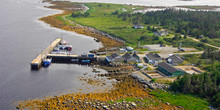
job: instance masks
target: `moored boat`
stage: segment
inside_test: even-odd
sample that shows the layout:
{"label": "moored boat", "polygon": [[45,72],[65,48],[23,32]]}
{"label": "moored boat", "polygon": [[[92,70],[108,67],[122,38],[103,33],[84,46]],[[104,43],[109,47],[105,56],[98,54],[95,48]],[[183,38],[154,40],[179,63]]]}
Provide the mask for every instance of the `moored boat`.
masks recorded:
{"label": "moored boat", "polygon": [[43,59],[42,62],[42,66],[46,68],[50,66],[52,59]]}
{"label": "moored boat", "polygon": [[65,50],[70,51],[72,50],[72,45],[66,45],[65,48]]}
{"label": "moored boat", "polygon": [[62,45],[67,45],[67,41],[65,40],[63,40],[59,43]]}
{"label": "moored boat", "polygon": [[82,63],[90,63],[90,60],[81,60]]}

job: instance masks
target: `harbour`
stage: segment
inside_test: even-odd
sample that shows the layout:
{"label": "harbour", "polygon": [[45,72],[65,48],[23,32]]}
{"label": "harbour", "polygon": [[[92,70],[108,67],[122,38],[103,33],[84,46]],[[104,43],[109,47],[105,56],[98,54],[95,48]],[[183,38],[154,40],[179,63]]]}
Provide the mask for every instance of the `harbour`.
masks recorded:
{"label": "harbour", "polygon": [[[97,56],[93,54],[80,54],[82,55],[71,54],[70,51],[72,50],[72,46],[71,45],[67,45],[67,42],[61,38],[57,38],[41,53],[30,63],[31,69],[32,70],[39,70],[42,66],[47,67],[49,66],[51,62],[56,63],[63,63],[72,64],[70,63],[77,64],[89,64],[97,62]],[[45,66],[45,62],[43,61],[47,61],[47,63]],[[60,49],[63,50],[65,51],[60,51]]]}

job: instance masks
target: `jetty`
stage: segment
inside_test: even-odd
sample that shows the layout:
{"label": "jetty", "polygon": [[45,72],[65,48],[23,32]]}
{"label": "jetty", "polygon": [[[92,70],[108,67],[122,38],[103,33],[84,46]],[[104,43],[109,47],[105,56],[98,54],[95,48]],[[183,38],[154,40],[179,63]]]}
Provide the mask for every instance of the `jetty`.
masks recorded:
{"label": "jetty", "polygon": [[56,46],[58,44],[61,42],[62,38],[58,38],[54,40],[44,51],[40,54],[30,63],[31,67],[31,70],[37,70],[41,68],[42,64],[42,59],[46,58],[47,57],[47,53],[48,54],[53,51],[53,50]]}
{"label": "jetty", "polygon": [[[60,63],[73,64],[71,63],[76,64],[87,64],[96,63],[98,59],[96,55],[92,54],[87,54],[77,55],[71,54],[67,52],[62,52],[65,50],[62,46],[62,43],[63,39],[61,38],[57,38],[40,54],[30,63],[31,67],[31,70],[39,70],[41,67],[43,62],[41,61],[44,59],[52,59],[52,63]],[[61,52],[57,51],[54,50],[56,50],[55,47],[58,48],[60,45],[62,49]],[[55,54],[53,53],[54,51],[55,53]]]}

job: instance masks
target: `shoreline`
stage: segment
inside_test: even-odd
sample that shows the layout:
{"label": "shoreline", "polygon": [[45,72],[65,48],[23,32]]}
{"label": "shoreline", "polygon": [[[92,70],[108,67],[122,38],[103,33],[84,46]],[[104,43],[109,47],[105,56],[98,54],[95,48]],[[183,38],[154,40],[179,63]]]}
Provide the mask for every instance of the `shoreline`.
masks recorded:
{"label": "shoreline", "polygon": [[52,27],[60,29],[67,31],[74,32],[94,38],[95,41],[97,42],[101,42],[101,43],[103,47],[97,50],[104,50],[110,48],[124,46],[124,41],[122,41],[110,36],[110,35],[95,29],[91,27],[83,26],[77,23],[70,21],[67,22],[72,24],[70,25],[65,25],[65,23],[61,20],[56,19],[56,17],[63,16],[78,11],[86,10],[84,4],[76,4],[66,1],[57,1],[45,0],[42,2],[46,2],[51,4],[53,4],[49,6],[45,6],[45,8],[53,9],[62,11],[62,12],[57,14],[49,15],[48,16],[39,18],[39,20],[44,22]]}

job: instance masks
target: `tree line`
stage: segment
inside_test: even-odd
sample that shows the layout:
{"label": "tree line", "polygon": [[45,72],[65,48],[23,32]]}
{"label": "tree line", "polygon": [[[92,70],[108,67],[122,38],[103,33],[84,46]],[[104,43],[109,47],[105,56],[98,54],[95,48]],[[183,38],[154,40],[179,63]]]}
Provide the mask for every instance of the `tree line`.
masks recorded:
{"label": "tree line", "polygon": [[209,49],[207,49],[201,56],[202,59],[210,59],[214,62],[215,59],[216,61],[216,63],[214,63],[210,66],[208,67],[209,73],[207,72],[200,74],[194,74],[192,75],[186,74],[182,77],[179,76],[176,81],[174,81],[171,85],[171,90],[180,92],[193,94],[198,95],[201,97],[206,98],[210,101],[213,106],[218,108],[219,110],[220,108],[220,61],[220,51],[212,51]]}
{"label": "tree line", "polygon": [[210,38],[220,38],[220,14],[219,12],[203,11],[193,11],[177,10],[172,8],[161,11],[156,11],[148,12],[144,14],[140,13],[135,13],[131,14],[124,12],[126,13],[123,13],[119,14],[117,12],[113,14],[118,14],[118,16],[119,18],[120,16],[123,20],[127,20],[128,18],[132,18],[132,22],[135,24],[144,23],[144,24],[155,25],[159,25],[181,34],[186,35],[191,35],[198,38],[202,35],[206,36]]}

